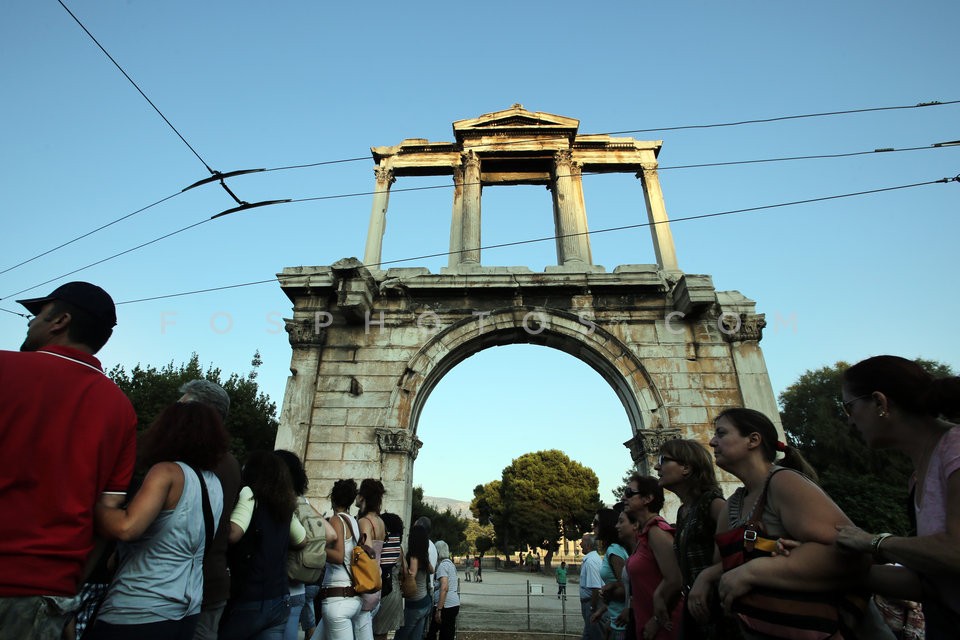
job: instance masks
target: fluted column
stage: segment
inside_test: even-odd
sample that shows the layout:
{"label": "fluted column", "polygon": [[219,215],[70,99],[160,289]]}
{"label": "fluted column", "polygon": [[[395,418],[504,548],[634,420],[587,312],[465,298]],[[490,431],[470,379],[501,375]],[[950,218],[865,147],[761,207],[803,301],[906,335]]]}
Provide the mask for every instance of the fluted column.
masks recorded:
{"label": "fluted column", "polygon": [[364,256],[364,264],[376,268],[382,260],[382,245],[385,228],[390,186],[396,181],[391,169],[387,167],[379,167],[374,170],[376,178],[376,186],[373,201]]}
{"label": "fluted column", "polygon": [[453,171],[454,190],[453,201],[452,218],[450,232],[449,256],[448,265],[451,269],[460,263],[461,257],[463,226],[463,193],[464,172],[462,166],[454,166]]}
{"label": "fluted column", "polygon": [[459,264],[480,264],[481,222],[481,182],[480,160],[474,151],[470,150],[463,154],[462,240]]}
{"label": "fluted column", "polygon": [[658,266],[662,269],[668,271],[679,271],[674,242],[671,231],[655,163],[649,166],[645,165],[637,175],[641,182],[643,188],[648,219]]}
{"label": "fluted column", "polygon": [[590,264],[591,256],[582,188],[582,174],[580,164],[573,161],[572,154],[568,149],[554,154],[554,184],[553,193],[555,217],[558,237],[558,263],[562,265],[575,264]]}

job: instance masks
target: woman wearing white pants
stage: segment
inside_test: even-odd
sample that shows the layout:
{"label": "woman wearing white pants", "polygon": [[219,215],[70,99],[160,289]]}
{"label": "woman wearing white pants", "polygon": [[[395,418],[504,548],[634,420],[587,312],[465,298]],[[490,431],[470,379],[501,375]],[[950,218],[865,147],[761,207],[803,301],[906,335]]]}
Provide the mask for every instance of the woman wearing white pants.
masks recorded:
{"label": "woman wearing white pants", "polygon": [[361,598],[353,591],[349,566],[351,553],[356,543],[356,533],[358,529],[356,521],[348,512],[358,493],[356,482],[350,479],[336,481],[330,494],[334,514],[330,522],[338,537],[333,546],[327,545],[327,563],[320,592],[322,600],[323,636],[328,640],[354,640],[353,625],[361,610]]}

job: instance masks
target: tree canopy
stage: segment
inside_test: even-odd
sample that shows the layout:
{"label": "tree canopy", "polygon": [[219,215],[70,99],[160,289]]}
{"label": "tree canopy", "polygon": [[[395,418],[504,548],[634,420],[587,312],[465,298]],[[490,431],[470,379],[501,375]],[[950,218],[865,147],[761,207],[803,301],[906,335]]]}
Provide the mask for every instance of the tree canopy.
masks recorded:
{"label": "tree canopy", "polygon": [[228,393],[231,403],[226,425],[232,439],[231,452],[241,461],[245,459],[247,452],[255,450],[273,450],[278,424],[276,416],[276,404],[260,391],[256,379],[261,360],[258,352],[253,355],[251,372],[244,376],[234,373],[223,381],[221,370],[211,365],[203,372],[197,353],[193,353],[188,362],[175,365],[172,361],[162,367],[136,365],[128,372],[120,365],[113,368],[108,374],[131,400],[138,417],[138,430],[146,429],[166,407],[180,398],[179,386],[193,379],[206,379],[221,385]]}
{"label": "tree canopy", "polygon": [[[780,394],[781,418],[789,443],[796,446],[817,471],[824,489],[856,524],[868,531],[889,531],[904,534],[910,530],[908,515],[908,482],[912,472],[911,462],[900,452],[869,449],[855,427],[850,426],[840,410],[842,373],[850,364],[838,361],[835,365],[805,372],[799,379]],[[918,358],[919,363],[935,377],[953,375],[949,365]]]}
{"label": "tree canopy", "polygon": [[588,529],[593,516],[601,506],[598,490],[599,482],[595,473],[557,449],[523,454],[502,471],[502,479],[475,487],[471,510],[481,524],[493,523],[497,545],[506,556],[524,546],[539,547],[547,550],[546,563],[548,567],[553,554],[557,551],[560,538],[575,539]]}

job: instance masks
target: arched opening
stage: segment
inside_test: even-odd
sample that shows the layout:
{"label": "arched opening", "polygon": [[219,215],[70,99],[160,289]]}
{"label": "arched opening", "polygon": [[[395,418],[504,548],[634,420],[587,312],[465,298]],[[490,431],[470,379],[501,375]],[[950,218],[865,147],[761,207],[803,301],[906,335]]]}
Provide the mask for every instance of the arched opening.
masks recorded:
{"label": "arched opening", "polygon": [[558,449],[598,474],[600,499],[610,504],[626,470],[633,465],[629,450],[622,444],[632,436],[630,420],[610,383],[582,360],[557,349],[529,344],[512,344],[496,349],[487,349],[458,362],[432,389],[415,426],[423,445],[414,464],[413,485],[423,487],[427,496],[470,502],[473,486],[499,479],[502,469],[521,454],[547,449]]}

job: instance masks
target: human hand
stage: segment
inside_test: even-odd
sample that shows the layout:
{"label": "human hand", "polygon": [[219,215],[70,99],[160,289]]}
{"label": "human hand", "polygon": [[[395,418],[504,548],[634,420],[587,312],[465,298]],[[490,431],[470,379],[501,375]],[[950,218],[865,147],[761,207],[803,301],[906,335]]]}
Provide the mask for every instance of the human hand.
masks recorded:
{"label": "human hand", "polygon": [[617,617],[615,621],[617,626],[621,627],[626,625],[629,621],[629,609],[624,608],[621,612]]}
{"label": "human hand", "polygon": [[654,616],[648,620],[648,622],[643,627],[641,636],[643,640],[653,640],[656,636],[661,626],[658,616]]}
{"label": "human hand", "polygon": [[873,535],[862,530],[854,525],[836,525],[836,529],[838,533],[835,543],[842,550],[860,553],[868,553],[872,551],[872,543]]}
{"label": "human hand", "polygon": [[695,620],[703,625],[709,622],[710,617],[709,600],[713,586],[704,574],[705,572],[700,573],[686,597],[686,607]]}
{"label": "human hand", "polygon": [[752,574],[750,565],[758,561],[752,563],[747,563],[724,573],[723,573],[718,584],[718,591],[722,607],[726,613],[730,613],[734,602],[739,598],[752,590],[753,586]]}
{"label": "human hand", "polygon": [[599,606],[593,613],[590,618],[591,622],[597,623],[596,622],[600,621],[606,611],[607,607],[605,606]]}
{"label": "human hand", "polygon": [[613,588],[613,584],[604,584],[601,588],[599,594],[601,598],[604,602],[609,602],[611,598]]}
{"label": "human hand", "polygon": [[652,619],[658,621],[658,626],[672,631],[672,619],[665,601],[661,598],[654,598],[654,614]]}
{"label": "human hand", "polygon": [[776,544],[776,548],[772,555],[775,556],[781,555],[787,558],[790,554],[791,550],[795,549],[802,544],[800,541],[783,538],[778,538]]}

